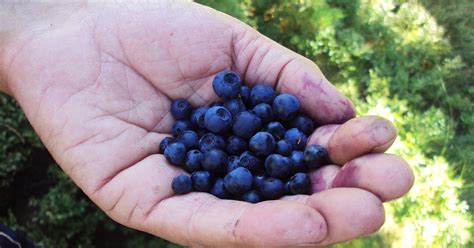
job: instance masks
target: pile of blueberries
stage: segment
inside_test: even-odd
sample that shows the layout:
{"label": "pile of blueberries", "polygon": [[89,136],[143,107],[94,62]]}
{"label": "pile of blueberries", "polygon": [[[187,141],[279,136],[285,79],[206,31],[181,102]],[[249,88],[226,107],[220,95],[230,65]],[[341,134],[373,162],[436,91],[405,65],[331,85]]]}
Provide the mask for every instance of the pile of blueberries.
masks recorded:
{"label": "pile of blueberries", "polygon": [[212,82],[214,91],[223,101],[192,109],[188,101],[181,99],[173,101],[171,105],[171,112],[176,120],[172,128],[173,137],[166,137],[160,144],[160,151],[172,165],[179,166],[192,176],[182,174],[173,179],[172,188],[176,194],[185,194],[192,191],[207,192],[221,199],[234,199],[255,203],[265,200],[277,199],[285,195],[302,194],[310,194],[312,186],[308,171],[316,169],[328,163],[327,152],[321,145],[306,145],[308,137],[314,130],[314,121],[306,115],[299,113],[300,103],[296,96],[284,93],[277,95],[272,87],[262,84],[257,84],[252,88],[242,85],[239,75],[232,71],[226,70],[217,74]]}

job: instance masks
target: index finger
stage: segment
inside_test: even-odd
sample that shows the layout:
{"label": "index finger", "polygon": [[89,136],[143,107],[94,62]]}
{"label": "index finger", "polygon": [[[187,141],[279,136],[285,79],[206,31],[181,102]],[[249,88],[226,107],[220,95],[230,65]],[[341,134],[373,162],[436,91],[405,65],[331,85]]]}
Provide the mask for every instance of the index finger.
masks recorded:
{"label": "index finger", "polygon": [[304,57],[284,47],[272,40],[257,32],[257,31],[246,25],[238,23],[234,29],[233,47],[234,53],[234,65],[236,70],[241,74],[245,81],[251,85],[262,82],[275,87],[277,91],[290,93],[298,97],[301,103],[303,111],[312,117],[320,124],[342,123],[354,117],[355,111],[351,101],[340,93],[335,86],[331,84],[318,68],[316,64]]}

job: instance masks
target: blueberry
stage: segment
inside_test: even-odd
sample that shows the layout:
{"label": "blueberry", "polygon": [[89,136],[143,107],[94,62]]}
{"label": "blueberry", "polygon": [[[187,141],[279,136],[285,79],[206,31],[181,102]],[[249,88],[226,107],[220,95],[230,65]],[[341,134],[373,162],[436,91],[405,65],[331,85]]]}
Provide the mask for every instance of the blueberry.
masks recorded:
{"label": "blueberry", "polygon": [[276,177],[274,178],[284,179],[288,178],[291,174],[293,168],[292,167],[291,160],[287,157],[282,156],[278,154],[272,154],[266,158],[265,163],[265,169],[267,173],[270,177]]}
{"label": "blueberry", "polygon": [[188,117],[191,111],[191,107],[188,101],[184,99],[176,99],[178,100],[174,100],[171,105],[171,113],[176,120],[189,118]]}
{"label": "blueberry", "polygon": [[210,193],[215,196],[221,199],[227,199],[231,198],[231,194],[225,189],[224,183],[224,179],[222,178],[217,178],[215,181],[214,185],[212,187],[209,192]]}
{"label": "blueberry", "polygon": [[239,113],[246,110],[246,108],[244,104],[241,99],[237,98],[233,98],[235,99],[231,99],[225,102],[223,106],[228,109],[232,116],[236,116]]}
{"label": "blueberry", "polygon": [[214,102],[210,104],[209,107],[209,108],[217,106],[223,107],[224,106],[222,102]]}
{"label": "blueberry", "polygon": [[192,188],[192,181],[190,177],[186,175],[179,175],[172,180],[172,188],[175,193],[179,195],[184,194],[191,192]]}
{"label": "blueberry", "polygon": [[240,96],[243,102],[248,106],[249,104],[250,95],[251,89],[247,86],[241,86]]}
{"label": "blueberry", "polygon": [[182,133],[183,132],[187,130],[192,130],[192,125],[189,121],[185,120],[178,120],[173,124],[172,128],[172,132],[175,137],[176,137]]}
{"label": "blueberry", "polygon": [[284,156],[288,156],[290,155],[292,151],[292,147],[290,143],[286,140],[280,140],[276,143],[275,152],[275,153],[280,154]]}
{"label": "blueberry", "polygon": [[253,136],[257,131],[261,129],[262,124],[260,118],[248,111],[244,111],[240,113],[235,117],[235,118],[232,129],[234,134],[236,135],[247,139]]}
{"label": "blueberry", "polygon": [[192,184],[194,190],[200,192],[207,192],[211,189],[212,185],[212,178],[211,174],[207,171],[196,171],[191,174]]}
{"label": "blueberry", "polygon": [[307,135],[311,135],[314,130],[314,124],[313,120],[309,117],[303,114],[300,114],[290,121],[290,127],[297,128]]}
{"label": "blueberry", "polygon": [[260,103],[263,103],[272,104],[276,95],[275,92],[273,88],[267,85],[263,84],[257,84],[251,89],[250,96],[250,101],[252,106],[254,106]]}
{"label": "blueberry", "polygon": [[218,133],[226,131],[230,126],[232,122],[232,118],[231,113],[224,107],[217,106],[209,108],[205,115],[205,125],[207,129],[213,132]]}
{"label": "blueberry", "polygon": [[225,143],[224,138],[223,138],[220,136],[213,133],[207,133],[200,138],[199,143],[199,148],[201,151],[201,153],[214,148],[221,149],[225,149]]}
{"label": "blueberry", "polygon": [[289,179],[285,184],[285,195],[293,195],[293,192],[291,192],[290,181]]}
{"label": "blueberry", "polygon": [[254,190],[250,190],[243,195],[241,199],[246,202],[253,203],[257,203],[262,201],[263,200],[262,197],[258,191]]}
{"label": "blueberry", "polygon": [[269,178],[264,181],[264,182],[260,190],[261,193],[264,198],[271,200],[277,199],[281,197],[285,194],[285,186],[281,180],[274,178]]}
{"label": "blueberry", "polygon": [[203,136],[208,133],[208,130],[206,129],[196,129],[195,131],[197,134],[199,138],[199,139]]}
{"label": "blueberry", "polygon": [[273,104],[273,109],[277,117],[282,120],[285,121],[289,120],[295,117],[298,112],[300,108],[300,104],[298,99],[294,96],[290,94],[280,94],[274,99]]}
{"label": "blueberry", "polygon": [[219,97],[224,98],[230,99],[231,98],[235,98],[239,95],[241,88],[241,80],[238,74],[232,71],[228,70],[225,70],[218,73],[213,80],[212,84],[215,92]]}
{"label": "blueberry", "polygon": [[305,148],[307,141],[307,136],[297,128],[292,128],[287,131],[286,131],[284,139],[288,141],[292,146],[293,149],[296,150],[302,150]]}
{"label": "blueberry", "polygon": [[307,195],[311,193],[311,188],[312,186],[310,178],[308,174],[304,173],[297,173],[293,175],[289,181],[290,189],[293,194],[307,194]]}
{"label": "blueberry", "polygon": [[171,137],[165,137],[160,143],[159,148],[159,152],[163,154],[166,148],[169,144],[174,142],[174,139]]}
{"label": "blueberry", "polygon": [[231,193],[235,195],[240,195],[251,189],[253,180],[251,172],[247,169],[243,167],[239,167],[227,174],[224,178],[224,184],[226,189]]}
{"label": "blueberry", "polygon": [[256,116],[260,118],[263,124],[272,121],[274,118],[273,110],[272,108],[269,104],[265,103],[260,103],[256,105],[255,105],[252,111]]}
{"label": "blueberry", "polygon": [[201,169],[201,162],[203,155],[199,150],[191,150],[187,152],[184,164],[183,165],[183,169],[190,173],[197,171]]}
{"label": "blueberry", "polygon": [[226,153],[219,149],[212,149],[203,153],[203,157],[201,163],[201,164],[204,169],[214,173],[223,173],[226,171],[228,162],[228,157]]}
{"label": "blueberry", "polygon": [[263,131],[265,131],[271,133],[275,140],[277,141],[284,138],[285,133],[285,129],[281,123],[274,121],[276,122],[271,122],[266,125],[263,129]]}
{"label": "blueberry", "polygon": [[267,178],[264,172],[263,171],[259,171],[261,172],[256,173],[253,178],[253,188],[257,190],[260,190],[266,178]]}
{"label": "blueberry", "polygon": [[272,153],[275,146],[275,142],[272,135],[270,133],[266,132],[258,132],[250,139],[249,144],[249,148],[252,153],[258,156],[263,157],[268,155]]}
{"label": "blueberry", "polygon": [[242,153],[239,158],[239,165],[243,167],[248,169],[253,172],[257,172],[260,169],[262,161],[254,155],[248,151],[246,151]]}
{"label": "blueberry", "polygon": [[227,138],[226,145],[226,150],[228,154],[235,155],[239,155],[243,152],[248,149],[248,146],[246,141],[238,136],[232,135]]}
{"label": "blueberry", "polygon": [[319,145],[313,144],[314,145],[310,145],[305,149],[304,154],[304,160],[306,164],[307,167],[311,170],[317,169],[328,163],[328,155],[327,150],[323,147]]}
{"label": "blueberry", "polygon": [[191,149],[195,149],[199,147],[199,138],[195,131],[187,130],[183,132],[176,138],[177,143],[178,142],[183,143],[188,150]]}
{"label": "blueberry", "polygon": [[206,113],[209,108],[209,107],[204,106],[196,109],[191,112],[190,120],[193,125],[200,128],[205,128],[205,124],[204,119]]}
{"label": "blueberry", "polygon": [[186,155],[186,149],[184,144],[177,142],[175,142],[170,144],[165,148],[164,154],[167,160],[171,163],[175,165],[180,165],[184,162]]}
{"label": "blueberry", "polygon": [[228,161],[226,173],[228,173],[237,168],[240,167],[239,162],[239,157],[237,156],[229,156],[228,159]]}
{"label": "blueberry", "polygon": [[307,170],[307,168],[304,161],[304,153],[301,151],[292,151],[290,156],[289,156],[292,162],[293,170],[295,172],[306,172]]}

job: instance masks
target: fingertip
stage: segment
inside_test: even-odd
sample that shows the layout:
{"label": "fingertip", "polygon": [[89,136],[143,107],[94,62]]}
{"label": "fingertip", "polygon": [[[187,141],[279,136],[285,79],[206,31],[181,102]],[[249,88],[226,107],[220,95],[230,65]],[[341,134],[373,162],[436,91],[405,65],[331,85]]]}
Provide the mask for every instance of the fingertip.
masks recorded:
{"label": "fingertip", "polygon": [[385,213],[382,202],[374,195],[367,191],[354,188],[335,188],[312,195],[306,204],[312,207],[322,214],[327,224],[328,233],[326,238],[317,245],[328,245],[353,239],[357,237],[367,235],[376,232],[382,226],[385,221]]}
{"label": "fingertip", "polygon": [[371,152],[382,152],[389,148],[396,138],[396,130],[391,122],[384,118],[376,116],[365,116],[352,119],[341,125],[334,133],[328,141],[328,150],[331,161],[337,164],[341,165],[361,155]]}
{"label": "fingertip", "polygon": [[364,189],[372,193],[378,197],[383,201],[387,201],[399,198],[408,192],[413,185],[414,181],[414,177],[413,172],[405,160],[393,154],[378,153],[376,154],[368,154],[350,161],[343,166],[334,178],[331,187],[335,188],[342,187],[351,187]]}
{"label": "fingertip", "polygon": [[[235,228],[235,232],[236,238],[244,241],[244,243],[252,243],[261,246],[271,247],[276,246],[290,246],[300,243],[310,243],[319,242],[325,238],[327,234],[326,222],[321,214],[309,207],[299,203],[291,201],[270,201],[259,203],[248,209],[246,213],[240,218]],[[261,223],[263,219],[266,223]]]}

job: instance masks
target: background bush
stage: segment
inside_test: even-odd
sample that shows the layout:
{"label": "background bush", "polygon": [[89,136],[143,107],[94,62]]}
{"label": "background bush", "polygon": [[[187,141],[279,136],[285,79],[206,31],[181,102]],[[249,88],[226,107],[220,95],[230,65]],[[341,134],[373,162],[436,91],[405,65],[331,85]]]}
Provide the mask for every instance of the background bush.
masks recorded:
{"label": "background bush", "polygon": [[[397,1],[370,0],[364,1],[338,0],[316,1],[304,0],[282,1],[269,0],[239,1],[201,0],[200,2],[232,15],[254,27],[267,36],[315,61],[330,80],[355,102],[358,114],[378,114],[395,122],[400,137],[389,151],[405,157],[415,170],[416,184],[407,196],[385,205],[387,214],[386,223],[379,233],[338,246],[375,247],[446,247],[473,246],[474,170],[471,165],[474,158],[473,72],[474,48],[473,2],[468,0],[449,1],[445,0]],[[0,196],[0,222],[24,233],[38,245],[46,247],[170,247],[175,245],[143,233],[125,228],[111,221],[81,193],[60,170],[43,147],[15,102],[7,96],[0,95]]]}

